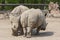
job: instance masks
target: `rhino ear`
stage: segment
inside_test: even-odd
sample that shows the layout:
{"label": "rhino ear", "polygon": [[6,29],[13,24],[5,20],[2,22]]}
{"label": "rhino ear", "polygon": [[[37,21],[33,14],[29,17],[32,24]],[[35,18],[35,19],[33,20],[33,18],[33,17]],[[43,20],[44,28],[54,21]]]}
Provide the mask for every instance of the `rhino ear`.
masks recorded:
{"label": "rhino ear", "polygon": [[47,12],[45,15],[46,18],[47,14]]}

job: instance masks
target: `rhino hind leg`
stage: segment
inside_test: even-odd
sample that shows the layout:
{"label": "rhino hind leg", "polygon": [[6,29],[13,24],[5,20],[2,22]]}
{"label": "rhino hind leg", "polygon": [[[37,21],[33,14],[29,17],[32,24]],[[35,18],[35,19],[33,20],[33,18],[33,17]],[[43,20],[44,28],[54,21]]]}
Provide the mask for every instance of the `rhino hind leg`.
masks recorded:
{"label": "rhino hind leg", "polygon": [[23,28],[24,35],[22,36],[26,37],[27,33],[27,29],[25,28]]}
{"label": "rhino hind leg", "polygon": [[30,38],[31,38],[31,32],[32,28],[31,27],[27,27],[27,36],[25,37]]}

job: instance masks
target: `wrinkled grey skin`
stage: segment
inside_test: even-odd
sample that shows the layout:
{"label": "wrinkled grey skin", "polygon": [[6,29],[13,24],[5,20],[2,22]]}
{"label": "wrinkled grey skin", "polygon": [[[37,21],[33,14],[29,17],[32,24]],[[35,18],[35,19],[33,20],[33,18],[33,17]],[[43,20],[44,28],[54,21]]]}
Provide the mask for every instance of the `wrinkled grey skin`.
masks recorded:
{"label": "wrinkled grey skin", "polygon": [[[9,15],[12,28],[12,33],[15,37],[16,36],[23,34],[23,30],[20,24],[19,23],[19,16],[25,11],[29,9],[28,7],[21,5],[16,7],[11,11],[11,13]],[[20,33],[20,34],[19,35],[19,33]]]}
{"label": "wrinkled grey skin", "polygon": [[11,23],[13,27],[12,30],[12,35],[16,36],[23,35],[23,30],[21,25],[20,24],[19,18],[18,21],[14,26],[13,24],[15,23]]}
{"label": "wrinkled grey skin", "polygon": [[49,11],[47,10],[42,10],[42,11],[45,16],[49,16],[46,14],[49,14]]}
{"label": "wrinkled grey skin", "polygon": [[46,24],[45,17],[41,10],[39,9],[30,9],[26,11],[21,14],[20,21],[23,28],[24,36],[26,36],[28,38],[32,37],[31,36],[32,29],[36,28],[37,34],[38,34],[40,30],[45,30],[46,28]]}

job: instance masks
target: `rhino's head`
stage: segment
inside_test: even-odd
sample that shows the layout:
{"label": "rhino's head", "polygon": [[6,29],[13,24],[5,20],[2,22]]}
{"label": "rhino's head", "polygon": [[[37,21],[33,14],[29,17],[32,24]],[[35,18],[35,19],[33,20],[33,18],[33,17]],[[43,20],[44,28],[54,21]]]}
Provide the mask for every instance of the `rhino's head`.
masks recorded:
{"label": "rhino's head", "polygon": [[44,24],[41,25],[41,30],[46,30],[46,27],[48,23]]}
{"label": "rhino's head", "polygon": [[46,15],[50,12],[47,10],[42,10],[42,11],[45,17],[46,16],[48,16]]}
{"label": "rhino's head", "polygon": [[12,35],[14,36],[18,36],[23,35],[23,29],[21,27],[15,28],[16,27],[12,28]]}
{"label": "rhino's head", "polygon": [[16,28],[15,27],[10,29],[12,29],[12,35],[14,36],[18,36],[18,32]]}

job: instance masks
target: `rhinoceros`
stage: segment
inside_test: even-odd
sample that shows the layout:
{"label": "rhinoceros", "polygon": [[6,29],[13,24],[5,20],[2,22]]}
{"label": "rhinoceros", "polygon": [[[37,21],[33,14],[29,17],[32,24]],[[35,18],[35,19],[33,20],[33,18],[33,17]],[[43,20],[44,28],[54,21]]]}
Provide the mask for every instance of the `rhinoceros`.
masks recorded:
{"label": "rhinoceros", "polygon": [[22,35],[23,33],[22,28],[18,26],[20,25],[17,24],[19,24],[18,20],[19,22],[19,16],[25,11],[29,9],[28,7],[21,5],[16,7],[11,11],[11,12],[9,16],[10,17],[10,21],[12,25],[11,24],[12,28],[12,34],[16,36],[18,36],[18,31],[19,29]]}
{"label": "rhinoceros", "polygon": [[31,36],[32,29],[36,28],[37,33],[39,33],[39,30],[45,30],[46,28],[46,20],[44,19],[46,19],[43,13],[40,9],[30,9],[22,13],[19,19],[20,19],[21,24],[19,25],[22,25],[23,30],[24,34],[24,36],[27,36],[25,37],[30,38]]}

